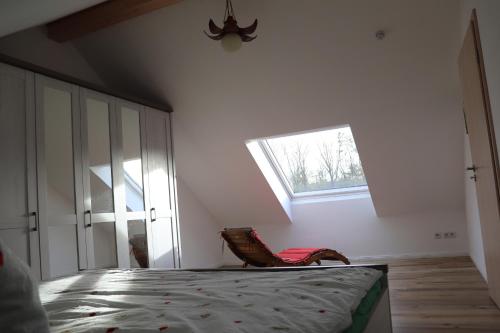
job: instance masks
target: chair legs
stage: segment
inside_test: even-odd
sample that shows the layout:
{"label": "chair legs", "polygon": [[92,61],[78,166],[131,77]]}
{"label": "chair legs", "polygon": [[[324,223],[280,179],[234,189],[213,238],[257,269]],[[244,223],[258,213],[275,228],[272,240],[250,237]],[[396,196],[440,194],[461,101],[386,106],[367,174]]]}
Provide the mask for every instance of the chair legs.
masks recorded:
{"label": "chair legs", "polygon": [[247,268],[248,264],[247,262],[244,262],[242,266],[242,268]]}
{"label": "chair legs", "polygon": [[320,265],[321,267],[321,260],[317,260],[315,261],[319,267]]}
{"label": "chair legs", "polygon": [[348,259],[337,251],[328,249],[321,255],[321,260],[327,260],[340,261],[347,265],[351,264],[350,263]]}

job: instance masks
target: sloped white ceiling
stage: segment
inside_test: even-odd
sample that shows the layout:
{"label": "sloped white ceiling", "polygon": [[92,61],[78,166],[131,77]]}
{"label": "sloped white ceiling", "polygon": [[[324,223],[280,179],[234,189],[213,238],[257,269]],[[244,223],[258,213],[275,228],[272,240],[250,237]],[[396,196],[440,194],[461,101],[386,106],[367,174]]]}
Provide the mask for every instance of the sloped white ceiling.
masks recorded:
{"label": "sloped white ceiling", "polygon": [[2,0],[0,3],[0,37],[31,27],[50,22],[57,19],[105,1],[106,0]]}
{"label": "sloped white ceiling", "polygon": [[[404,214],[408,212],[463,209],[463,129],[456,63],[458,45],[458,2],[453,0],[304,1],[294,0],[233,0],[240,25],[250,24],[255,17],[259,19],[258,38],[234,54],[225,54],[218,43],[208,39],[203,33],[211,16],[219,23],[222,19],[224,1],[185,0],[178,4],[85,37],[77,42],[77,47],[106,82],[113,87],[158,100],[167,100],[174,108],[177,172],[222,225],[252,225],[256,223],[284,223],[288,220],[245,146],[245,140],[266,136],[346,124],[351,124],[377,212],[381,216]],[[377,29],[386,29],[387,38],[380,42],[374,36]]]}

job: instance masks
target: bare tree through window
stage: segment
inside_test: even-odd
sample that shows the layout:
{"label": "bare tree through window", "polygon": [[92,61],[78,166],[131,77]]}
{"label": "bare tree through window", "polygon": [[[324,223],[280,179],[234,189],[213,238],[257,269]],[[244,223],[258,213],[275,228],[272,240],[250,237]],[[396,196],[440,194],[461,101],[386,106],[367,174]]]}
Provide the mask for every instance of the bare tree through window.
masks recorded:
{"label": "bare tree through window", "polygon": [[366,181],[352,133],[349,126],[335,129],[268,139],[266,141],[279,167],[284,174],[294,193],[298,193],[343,188],[366,185]]}

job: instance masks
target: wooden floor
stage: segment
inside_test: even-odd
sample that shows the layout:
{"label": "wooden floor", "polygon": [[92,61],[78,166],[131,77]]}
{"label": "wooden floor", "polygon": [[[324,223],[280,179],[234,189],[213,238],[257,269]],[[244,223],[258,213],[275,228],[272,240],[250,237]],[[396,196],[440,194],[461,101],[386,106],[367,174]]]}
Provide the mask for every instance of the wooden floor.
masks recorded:
{"label": "wooden floor", "polygon": [[454,258],[443,258],[400,260],[389,260],[389,282],[392,316],[394,333],[487,333],[500,332],[500,311],[488,297],[487,285],[469,257],[456,257]]}

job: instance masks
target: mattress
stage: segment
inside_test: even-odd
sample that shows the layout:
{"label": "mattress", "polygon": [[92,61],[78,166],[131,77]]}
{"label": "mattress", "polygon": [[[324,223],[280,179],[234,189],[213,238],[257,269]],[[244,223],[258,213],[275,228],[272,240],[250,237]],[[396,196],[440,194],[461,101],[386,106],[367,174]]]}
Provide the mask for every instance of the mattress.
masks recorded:
{"label": "mattress", "polygon": [[107,270],[89,271],[81,274],[40,284],[41,300],[49,316],[51,331],[72,333],[83,332],[206,332],[342,332],[352,327],[352,318],[361,303],[382,276],[382,272],[374,269],[357,267],[277,272],[241,271],[222,271],[200,272],[177,270],[166,271],[137,269],[133,270]]}

